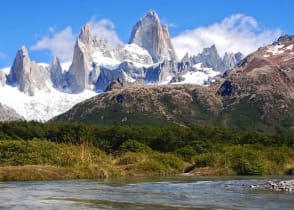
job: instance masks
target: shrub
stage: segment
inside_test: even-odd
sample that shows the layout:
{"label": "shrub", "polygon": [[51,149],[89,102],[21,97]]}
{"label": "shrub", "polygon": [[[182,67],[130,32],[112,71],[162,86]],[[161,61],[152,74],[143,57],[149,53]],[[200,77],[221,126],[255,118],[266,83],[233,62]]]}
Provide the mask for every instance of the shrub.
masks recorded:
{"label": "shrub", "polygon": [[212,153],[205,153],[201,154],[195,157],[194,162],[195,160],[195,166],[198,167],[211,167],[216,166],[217,156],[216,154]]}
{"label": "shrub", "polygon": [[156,154],[152,155],[152,158],[162,164],[166,167],[174,170],[178,172],[182,171],[184,167],[184,164],[182,160],[175,155],[171,154],[155,153]]}
{"label": "shrub", "polygon": [[196,153],[195,149],[191,146],[188,145],[186,146],[176,150],[176,154],[177,154],[186,161],[191,161],[193,156],[197,155],[196,154]]}
{"label": "shrub", "polygon": [[265,171],[264,165],[265,165],[263,160],[260,154],[256,150],[244,147],[233,147],[230,156],[231,163],[231,167],[235,170],[238,175],[263,175]]}
{"label": "shrub", "polygon": [[142,143],[135,140],[128,140],[124,142],[123,142],[120,147],[120,151],[123,152],[136,152],[147,153],[147,154],[152,152],[152,149],[146,145]]}
{"label": "shrub", "polygon": [[134,164],[144,160],[144,158],[142,154],[130,152],[126,152],[126,153],[122,155],[119,159],[117,163],[117,165],[125,165]]}

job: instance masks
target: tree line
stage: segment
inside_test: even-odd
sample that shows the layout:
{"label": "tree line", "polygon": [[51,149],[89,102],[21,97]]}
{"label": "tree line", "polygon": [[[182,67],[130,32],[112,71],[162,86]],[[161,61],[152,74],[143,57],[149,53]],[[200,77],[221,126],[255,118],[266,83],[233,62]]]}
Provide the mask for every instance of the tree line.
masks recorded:
{"label": "tree line", "polygon": [[23,121],[18,121],[14,122],[0,122],[0,140],[31,140],[35,139],[46,140],[59,143],[67,143],[76,144],[87,143],[98,147],[108,153],[115,153],[125,141],[132,140],[142,143],[154,150],[162,152],[173,152],[180,149],[191,148],[198,153],[201,153],[215,149],[219,145],[251,145],[256,144],[264,146],[285,146],[293,148],[294,144],[294,132],[287,132],[276,134],[271,134],[261,133],[254,131],[238,131],[230,129],[204,125],[197,125],[189,127],[173,126],[101,126],[89,124],[73,123],[42,123],[33,121],[29,122]]}

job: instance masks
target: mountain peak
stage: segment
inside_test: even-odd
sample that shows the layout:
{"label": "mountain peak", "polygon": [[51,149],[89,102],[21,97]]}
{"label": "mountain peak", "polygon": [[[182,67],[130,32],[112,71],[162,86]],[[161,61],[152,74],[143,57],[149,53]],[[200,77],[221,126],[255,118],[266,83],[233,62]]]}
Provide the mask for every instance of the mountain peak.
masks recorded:
{"label": "mountain peak", "polygon": [[159,20],[159,17],[155,10],[149,10],[148,13],[142,18],[150,17],[155,19],[153,20]]}
{"label": "mountain peak", "polygon": [[29,59],[29,54],[27,49],[26,46],[22,45],[24,46],[21,46],[21,49],[20,47],[17,53],[17,56],[28,57]]}
{"label": "mountain peak", "polygon": [[294,36],[288,35],[283,35],[279,37],[277,41],[279,43],[286,43],[286,44],[290,43],[294,43]]}
{"label": "mountain peak", "polygon": [[80,33],[79,38],[85,45],[90,46],[92,45],[92,41],[91,28],[89,23],[86,23],[82,28],[81,32]]}
{"label": "mountain peak", "polygon": [[172,45],[168,31],[167,26],[162,26],[160,22],[159,16],[157,14],[154,10],[150,10],[146,15],[137,22],[133,28],[129,44],[135,44],[147,50],[151,56],[154,63],[160,62],[164,60],[176,60],[176,54]]}
{"label": "mountain peak", "polygon": [[58,57],[56,56],[54,56],[52,63],[52,65],[59,65],[60,63],[60,61]]}

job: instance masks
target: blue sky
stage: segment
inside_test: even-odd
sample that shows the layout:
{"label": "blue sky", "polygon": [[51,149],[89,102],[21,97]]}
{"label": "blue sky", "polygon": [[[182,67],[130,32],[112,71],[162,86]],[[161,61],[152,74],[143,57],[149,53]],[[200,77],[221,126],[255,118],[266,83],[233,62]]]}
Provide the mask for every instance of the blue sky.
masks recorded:
{"label": "blue sky", "polygon": [[103,1],[95,0],[28,0],[24,1],[16,0],[1,0],[0,7],[1,30],[0,37],[0,68],[11,65],[17,50],[23,45],[27,46],[32,59],[38,62],[50,62],[54,53],[59,55],[64,62],[71,58],[72,48],[75,39],[84,23],[91,21],[95,34],[99,36],[99,31],[103,32],[102,36],[124,43],[128,42],[129,37],[133,26],[148,10],[153,9],[158,13],[162,22],[169,25],[169,29],[176,49],[181,56],[186,50],[196,54],[200,49],[216,42],[218,48],[221,54],[225,51],[234,51],[238,49],[246,54],[258,47],[274,40],[281,34],[294,34],[293,17],[294,0],[281,0],[277,1],[265,0],[175,0],[107,0]]}

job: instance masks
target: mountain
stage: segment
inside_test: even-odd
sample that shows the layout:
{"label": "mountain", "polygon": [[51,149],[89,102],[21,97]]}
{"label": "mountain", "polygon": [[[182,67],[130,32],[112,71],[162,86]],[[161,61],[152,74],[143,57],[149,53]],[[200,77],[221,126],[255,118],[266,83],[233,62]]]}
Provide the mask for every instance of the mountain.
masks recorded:
{"label": "mountain", "polygon": [[226,52],[223,58],[220,56],[215,45],[213,45],[210,47],[204,48],[202,52],[197,55],[190,56],[187,54],[184,56],[183,61],[187,63],[187,62],[193,65],[200,63],[201,63],[203,67],[210,68],[211,68],[218,71],[223,72],[227,70],[231,69],[236,66],[236,64],[240,62],[244,56],[241,52],[235,53],[230,53]]}
{"label": "mountain", "polygon": [[133,28],[130,39],[129,44],[135,44],[147,50],[151,56],[154,63],[161,62],[165,60],[171,60],[176,61],[177,57],[169,36],[168,27],[165,25],[161,25],[159,17],[155,11],[151,10],[142,18],[137,22]]}
{"label": "mountain", "polygon": [[183,125],[200,124],[210,124],[240,129],[247,129],[267,132],[271,132],[294,128],[294,36],[282,36],[273,44],[260,48],[255,52],[246,57],[234,68],[225,72],[224,77],[209,86],[186,85],[146,86],[124,87],[115,88],[112,90],[89,99],[75,106],[67,112],[53,119],[56,121],[78,121],[90,123],[105,124],[178,124]]}
{"label": "mountain", "polygon": [[[156,12],[151,10],[134,25],[131,35],[129,43],[124,45],[117,46],[113,46],[108,42],[92,35],[90,23],[86,23],[82,28],[80,33],[75,43],[72,62],[67,67],[59,61],[58,57],[54,57],[51,64],[41,63],[37,63],[30,58],[29,53],[24,45],[17,52],[12,66],[4,70],[0,70],[0,103],[13,109],[27,120],[34,120],[45,121],[68,110],[77,103],[103,92],[109,90],[134,86],[150,85],[187,84],[209,85],[220,78],[222,71],[226,70],[234,66],[240,59],[240,54],[227,53],[224,58],[220,57],[215,46],[209,48],[205,48],[202,53],[196,56],[187,56],[181,60],[178,60],[170,38],[167,26],[161,24],[159,17]],[[119,80],[119,84],[114,82]]]}

